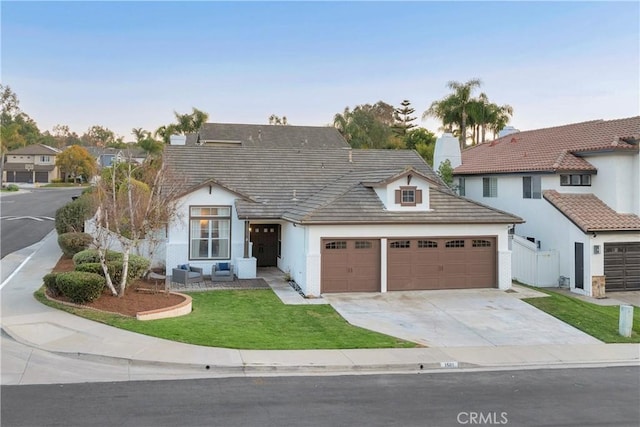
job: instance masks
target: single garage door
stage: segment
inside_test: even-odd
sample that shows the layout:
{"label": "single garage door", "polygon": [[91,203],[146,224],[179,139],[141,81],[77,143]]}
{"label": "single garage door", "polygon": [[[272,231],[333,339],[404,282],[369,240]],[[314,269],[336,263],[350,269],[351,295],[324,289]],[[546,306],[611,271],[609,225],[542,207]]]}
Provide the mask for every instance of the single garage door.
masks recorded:
{"label": "single garage door", "polygon": [[48,183],[49,174],[45,171],[46,172],[35,172],[35,182],[40,183]]}
{"label": "single garage door", "polygon": [[497,250],[495,237],[464,237],[436,238],[427,237],[423,238],[399,239],[389,239],[387,252],[388,268],[387,287],[389,291],[398,290],[421,290],[471,288],[490,288],[497,287]]}
{"label": "single garage door", "polygon": [[323,293],[350,292],[380,292],[380,241],[375,239],[323,239],[321,253],[321,288]]}
{"label": "single garage door", "polygon": [[627,243],[604,243],[604,263],[605,283],[606,291],[627,290],[640,290],[640,243],[636,242],[629,242]]}

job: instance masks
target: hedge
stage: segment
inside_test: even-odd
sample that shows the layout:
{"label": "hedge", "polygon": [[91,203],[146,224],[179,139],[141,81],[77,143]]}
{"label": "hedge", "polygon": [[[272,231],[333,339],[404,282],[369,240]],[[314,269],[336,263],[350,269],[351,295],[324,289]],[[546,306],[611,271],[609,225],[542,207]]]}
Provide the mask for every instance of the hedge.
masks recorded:
{"label": "hedge", "polygon": [[80,303],[90,302],[98,298],[102,293],[106,284],[105,278],[98,274],[87,272],[77,271],[58,273],[56,279],[56,284],[61,293],[75,303]]}
{"label": "hedge", "polygon": [[60,295],[61,293],[57,285],[57,277],[59,273],[49,273],[44,276],[43,279],[45,287],[50,296],[55,296],[53,297]]}
{"label": "hedge", "polygon": [[78,232],[72,232],[68,233],[64,233],[58,236],[58,244],[62,250],[65,256],[69,257],[73,257],[77,253],[82,251],[86,249],[90,246],[93,241],[92,236],[86,233]]}
{"label": "hedge", "polygon": [[[97,249],[89,249],[76,253],[73,257],[73,261],[76,266],[80,264],[87,263],[99,263],[100,261],[99,253]],[[109,250],[107,250],[105,255],[107,262],[112,261],[122,261],[123,254],[120,252]]]}
{"label": "hedge", "polygon": [[[96,273],[104,276],[104,272],[97,256],[97,249],[95,254],[90,250],[81,252],[77,263],[74,255],[75,270],[80,271]],[[150,264],[149,260],[143,257],[136,255],[130,255],[128,269],[128,281],[133,279],[140,278],[147,270]],[[122,276],[122,254],[117,252],[112,252],[107,263],[107,268],[113,283],[120,283]]]}
{"label": "hedge", "polygon": [[84,232],[84,222],[92,216],[94,210],[92,206],[92,201],[90,196],[82,196],[77,199],[63,206],[56,211],[55,218],[55,226],[56,230],[59,235],[70,232]]}

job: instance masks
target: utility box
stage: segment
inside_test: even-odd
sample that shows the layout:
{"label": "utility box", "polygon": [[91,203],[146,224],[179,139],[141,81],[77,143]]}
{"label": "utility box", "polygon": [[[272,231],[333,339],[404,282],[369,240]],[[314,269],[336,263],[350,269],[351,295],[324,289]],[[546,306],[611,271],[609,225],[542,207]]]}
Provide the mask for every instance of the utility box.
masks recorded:
{"label": "utility box", "polygon": [[633,305],[620,305],[619,328],[619,334],[624,337],[629,337],[631,336],[633,320]]}

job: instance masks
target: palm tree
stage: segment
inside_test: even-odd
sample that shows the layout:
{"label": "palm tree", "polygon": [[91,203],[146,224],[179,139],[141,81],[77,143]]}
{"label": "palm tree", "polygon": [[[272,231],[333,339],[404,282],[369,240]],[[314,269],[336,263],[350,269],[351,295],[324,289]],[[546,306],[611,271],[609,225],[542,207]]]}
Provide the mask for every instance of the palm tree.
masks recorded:
{"label": "palm tree", "polygon": [[444,127],[453,130],[453,124],[457,125],[459,132],[459,140],[462,148],[465,145],[467,134],[468,113],[469,105],[473,100],[471,96],[474,89],[480,87],[482,83],[479,79],[471,79],[465,83],[461,83],[456,81],[449,81],[446,86],[454,92],[439,101],[433,102],[429,108],[423,115],[423,119],[429,116],[439,118],[442,122]]}
{"label": "palm tree", "polygon": [[492,103],[487,106],[488,114],[488,127],[493,133],[494,140],[497,136],[499,131],[500,131],[509,123],[510,119],[513,115],[513,107],[507,104],[501,106]]}
{"label": "palm tree", "polygon": [[139,143],[145,138],[148,132],[141,128],[133,128],[132,131],[132,133],[136,139],[136,142]]}

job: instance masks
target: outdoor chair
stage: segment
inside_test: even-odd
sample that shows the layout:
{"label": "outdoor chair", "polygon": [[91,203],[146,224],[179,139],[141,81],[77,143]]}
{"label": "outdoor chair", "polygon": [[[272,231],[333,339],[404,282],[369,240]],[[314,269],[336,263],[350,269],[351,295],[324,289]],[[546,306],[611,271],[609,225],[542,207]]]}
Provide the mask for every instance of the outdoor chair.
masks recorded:
{"label": "outdoor chair", "polygon": [[171,281],[178,284],[185,286],[185,287],[193,283],[204,283],[203,269],[198,267],[190,266],[188,264],[184,264],[172,269],[172,276]]}
{"label": "outdoor chair", "polygon": [[233,264],[226,262],[222,263],[217,263],[212,266],[211,278],[212,282],[223,281],[233,281],[234,277]]}

